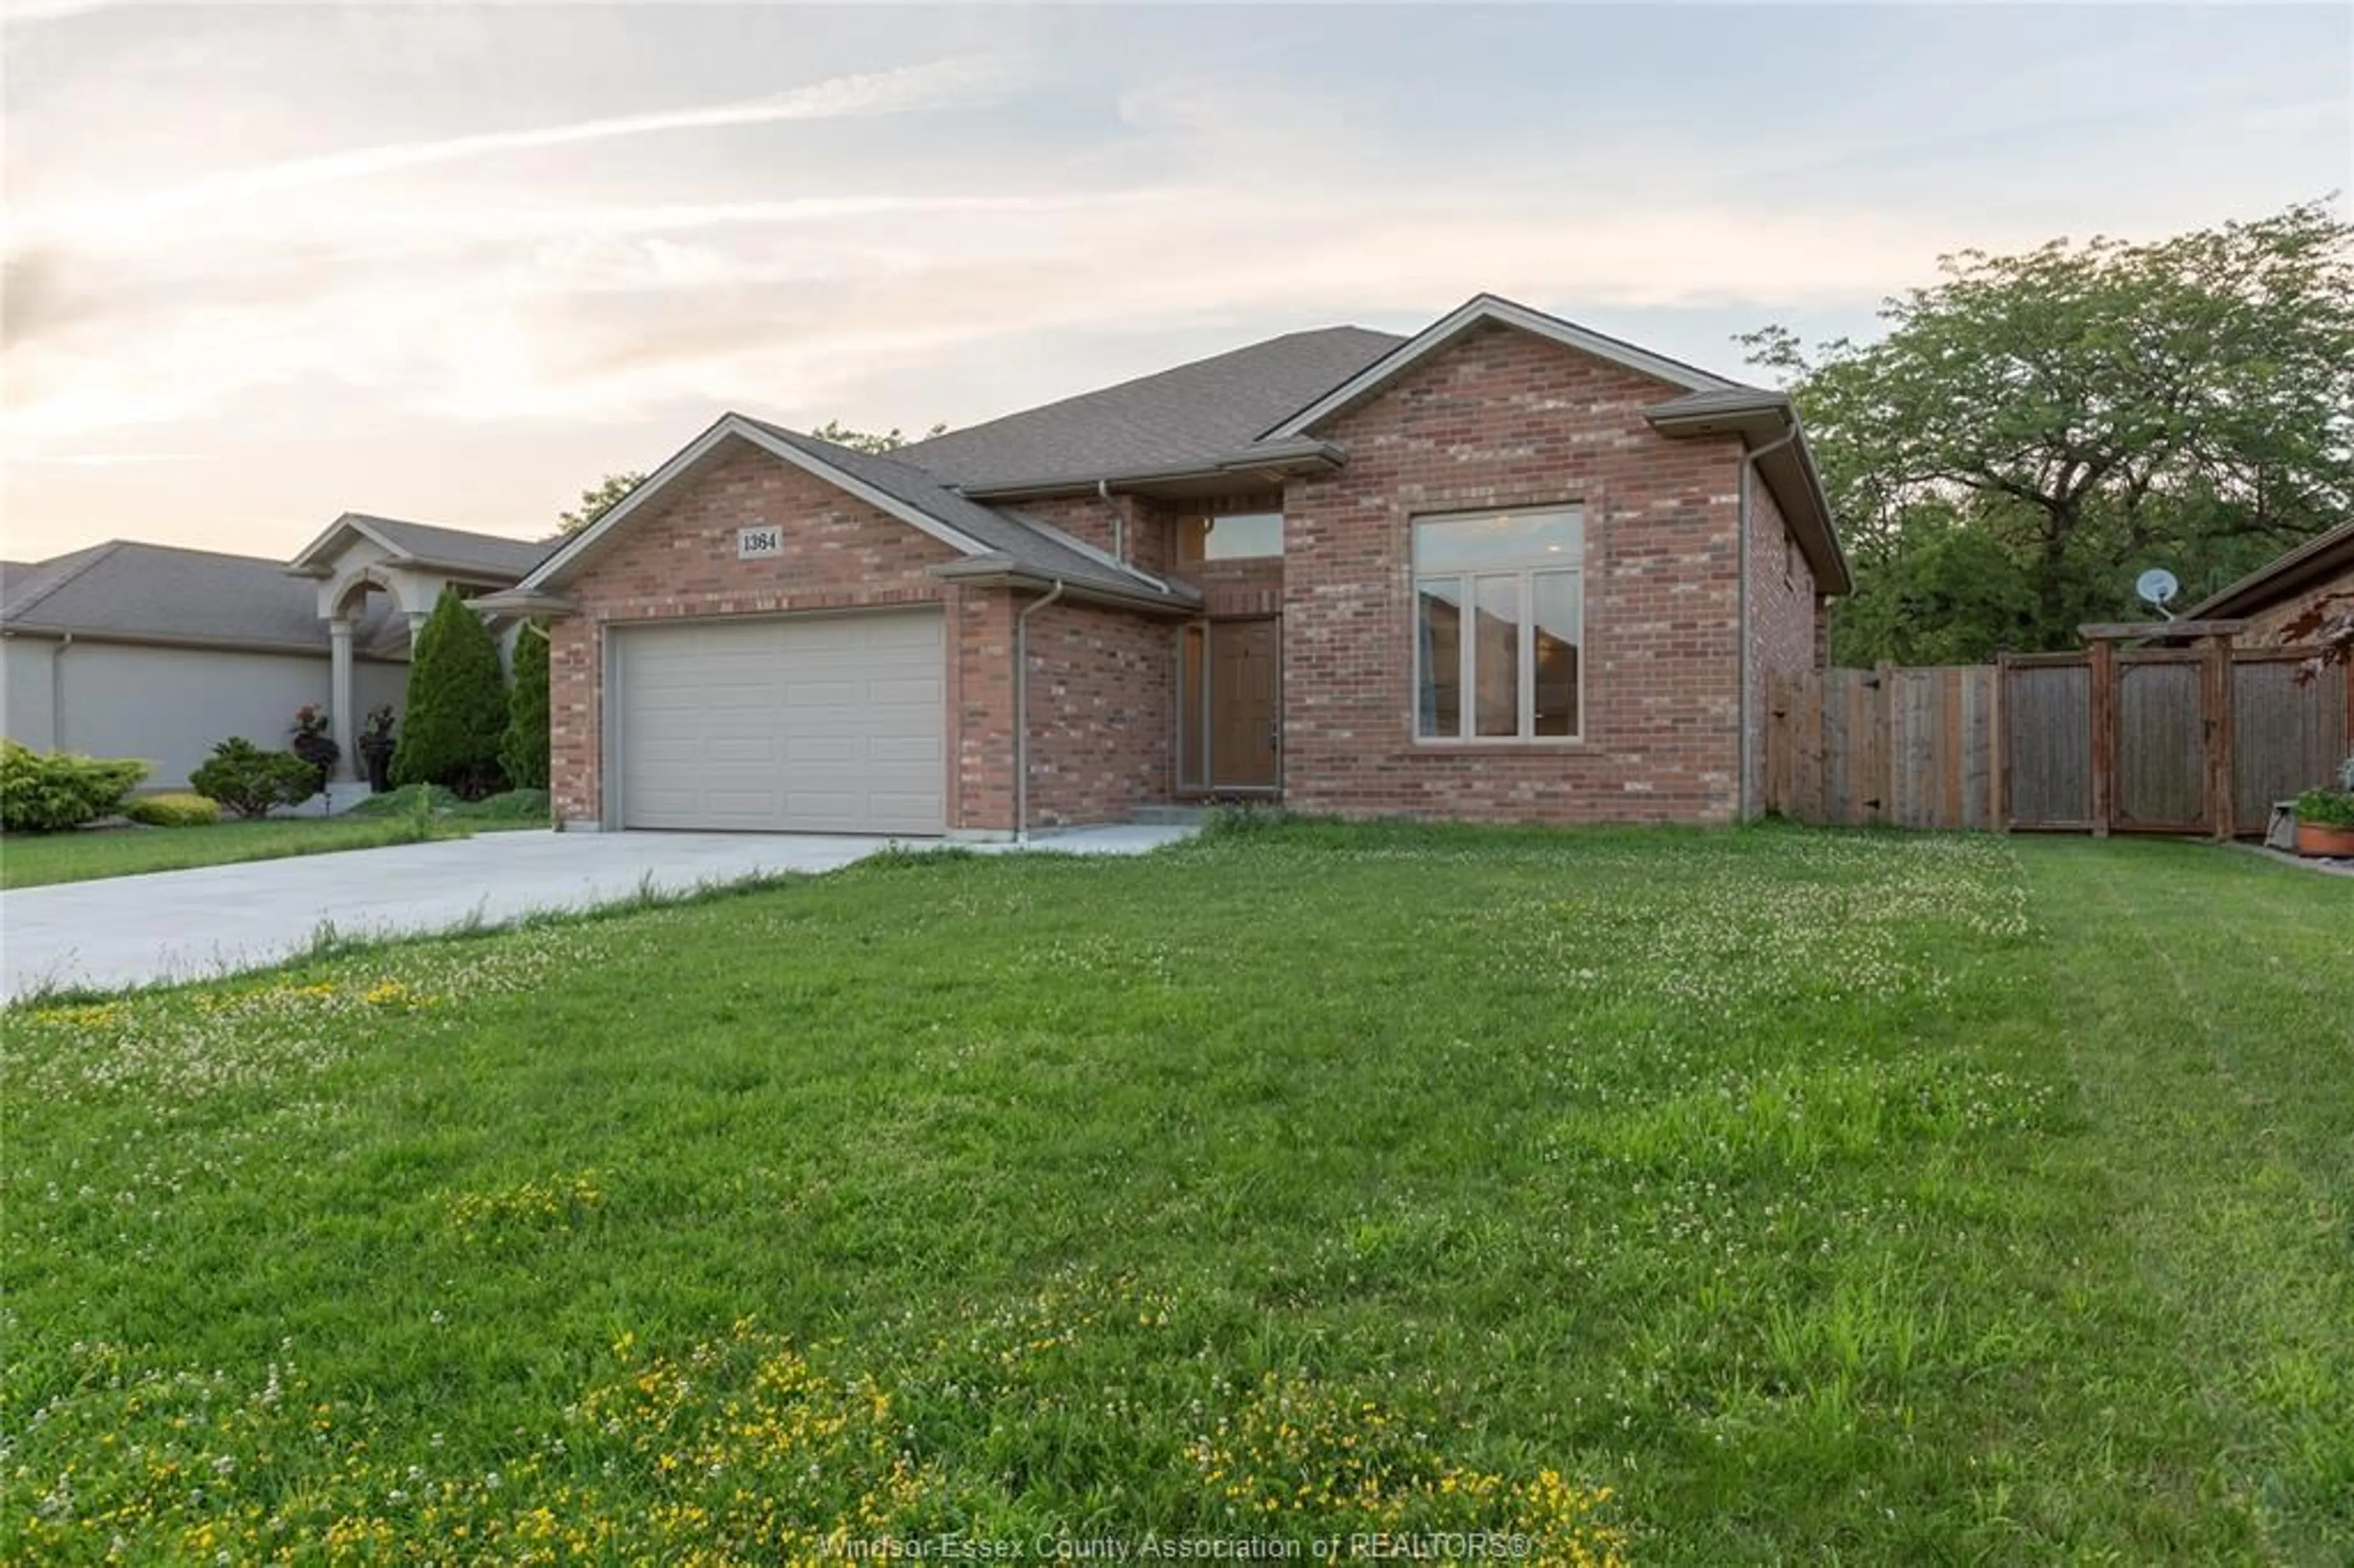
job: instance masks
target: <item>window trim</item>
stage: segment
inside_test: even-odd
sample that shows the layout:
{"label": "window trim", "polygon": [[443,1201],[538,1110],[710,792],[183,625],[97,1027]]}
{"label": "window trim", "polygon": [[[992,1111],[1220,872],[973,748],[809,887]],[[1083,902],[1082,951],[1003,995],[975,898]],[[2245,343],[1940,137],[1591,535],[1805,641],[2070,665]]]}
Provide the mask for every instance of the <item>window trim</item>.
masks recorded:
{"label": "window trim", "polygon": [[[1540,504],[1411,514],[1407,521],[1408,734],[1412,746],[1426,752],[1478,752],[1576,747],[1586,744],[1589,719],[1586,679],[1590,600],[1587,588],[1585,507],[1582,500],[1572,499]],[[1439,568],[1426,572],[1419,566],[1419,526],[1425,524],[1548,513],[1575,513],[1579,524],[1579,547],[1575,565],[1565,566],[1555,559],[1483,568]],[[1516,662],[1519,733],[1510,736],[1477,735],[1476,686],[1472,678],[1474,637],[1470,635],[1479,584],[1485,579],[1514,580],[1522,609]],[[1579,627],[1575,691],[1575,729],[1566,736],[1535,735],[1536,578],[1564,575],[1575,577]],[[1428,736],[1422,732],[1423,644],[1420,630],[1424,583],[1452,582],[1458,586],[1464,616],[1458,637],[1458,733]]]}

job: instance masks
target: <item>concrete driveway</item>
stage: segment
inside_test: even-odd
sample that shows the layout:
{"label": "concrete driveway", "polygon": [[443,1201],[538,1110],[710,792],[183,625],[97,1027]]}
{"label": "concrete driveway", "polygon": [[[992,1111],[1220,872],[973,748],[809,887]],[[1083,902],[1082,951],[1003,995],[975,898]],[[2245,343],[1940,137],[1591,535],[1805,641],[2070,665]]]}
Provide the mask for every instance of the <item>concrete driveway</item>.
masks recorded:
{"label": "concrete driveway", "polygon": [[[645,832],[556,834],[548,832],[505,832],[452,840],[28,888],[0,893],[0,1000],[49,986],[122,987],[208,976],[272,964],[308,948],[324,925],[344,938],[430,933],[476,919],[495,924],[536,912],[581,909],[631,898],[644,888],[673,895],[762,874],[835,871],[901,841],[845,836]],[[1117,826],[1078,830],[1036,840],[1034,849],[1065,853],[1136,854],[1191,836],[1189,827]],[[992,853],[1019,850],[1011,843],[968,846]]]}

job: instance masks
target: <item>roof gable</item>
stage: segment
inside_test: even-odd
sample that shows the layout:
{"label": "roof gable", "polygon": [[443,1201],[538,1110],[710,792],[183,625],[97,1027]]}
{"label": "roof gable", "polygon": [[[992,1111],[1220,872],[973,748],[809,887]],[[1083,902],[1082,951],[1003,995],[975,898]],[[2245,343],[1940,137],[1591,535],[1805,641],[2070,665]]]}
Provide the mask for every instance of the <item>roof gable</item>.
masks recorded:
{"label": "roof gable", "polygon": [[555,593],[619,531],[698,471],[707,460],[729,442],[748,443],[826,482],[947,545],[960,556],[988,566],[1148,597],[1176,597],[1161,583],[1082,546],[966,498],[922,470],[892,457],[855,450],[732,412],[722,417],[592,524],[567,540],[515,587],[517,596]]}
{"label": "roof gable", "polygon": [[1439,353],[1479,326],[1495,324],[1526,332],[1691,393],[1740,389],[1740,385],[1638,346],[1491,294],[1477,296],[1348,378],[1261,431],[1259,440],[1272,441],[1303,437],[1321,422],[1374,395],[1404,374]]}
{"label": "roof gable", "polygon": [[391,564],[418,567],[481,580],[510,582],[528,572],[555,548],[555,540],[533,541],[348,512],[342,514],[293,557],[284,569],[295,575],[323,578],[334,575],[336,561],[354,538],[366,539],[383,550]]}

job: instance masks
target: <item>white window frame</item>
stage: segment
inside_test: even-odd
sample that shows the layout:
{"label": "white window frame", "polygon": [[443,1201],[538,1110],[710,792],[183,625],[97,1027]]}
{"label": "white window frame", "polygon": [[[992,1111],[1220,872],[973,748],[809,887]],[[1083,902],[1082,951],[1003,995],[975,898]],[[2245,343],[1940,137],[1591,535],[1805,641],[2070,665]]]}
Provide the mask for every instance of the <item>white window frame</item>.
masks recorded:
{"label": "white window frame", "polygon": [[[1584,743],[1587,715],[1586,685],[1589,606],[1585,563],[1585,508],[1581,502],[1568,501],[1543,505],[1472,512],[1416,514],[1409,519],[1408,641],[1412,650],[1409,664],[1409,726],[1414,745],[1426,747],[1487,747],[1514,748],[1575,746]],[[1564,565],[1558,556],[1540,556],[1525,562],[1484,567],[1424,570],[1420,564],[1420,525],[1428,523],[1471,522],[1509,514],[1576,514],[1579,521],[1579,549],[1574,564]],[[1536,630],[1534,579],[1554,576],[1575,577],[1578,620],[1575,728],[1569,735],[1534,734]],[[1514,580],[1520,595],[1516,732],[1511,736],[1478,735],[1473,627],[1480,582]],[[1428,736],[1422,731],[1424,656],[1420,625],[1423,584],[1443,580],[1459,585],[1461,611],[1458,639],[1458,734]]]}

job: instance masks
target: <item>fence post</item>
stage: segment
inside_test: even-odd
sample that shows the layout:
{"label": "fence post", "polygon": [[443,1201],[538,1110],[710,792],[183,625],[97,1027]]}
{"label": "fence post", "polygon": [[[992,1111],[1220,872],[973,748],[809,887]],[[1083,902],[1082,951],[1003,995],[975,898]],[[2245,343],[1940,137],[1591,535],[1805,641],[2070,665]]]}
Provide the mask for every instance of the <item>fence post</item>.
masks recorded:
{"label": "fence post", "polygon": [[2007,738],[2008,688],[2010,653],[2006,650],[1997,653],[1988,705],[1988,810],[1990,829],[2000,834],[2012,831],[2009,810],[2009,789],[2007,775],[2009,755]]}
{"label": "fence post", "polygon": [[2216,842],[2229,843],[2235,836],[2235,714],[2236,684],[2230,636],[2219,635],[2204,639],[2205,667],[2203,672],[2209,708],[2206,783]]}
{"label": "fence post", "polygon": [[1874,789],[1873,809],[1875,821],[1884,826],[1894,821],[1894,774],[1893,707],[1895,667],[1884,660],[1876,665],[1874,679],[1875,699],[1871,705],[1871,787]]}
{"label": "fence post", "polygon": [[2115,811],[2115,671],[2114,644],[2107,638],[2094,638],[2088,649],[2091,791],[2094,836],[2100,838],[2110,836]]}

